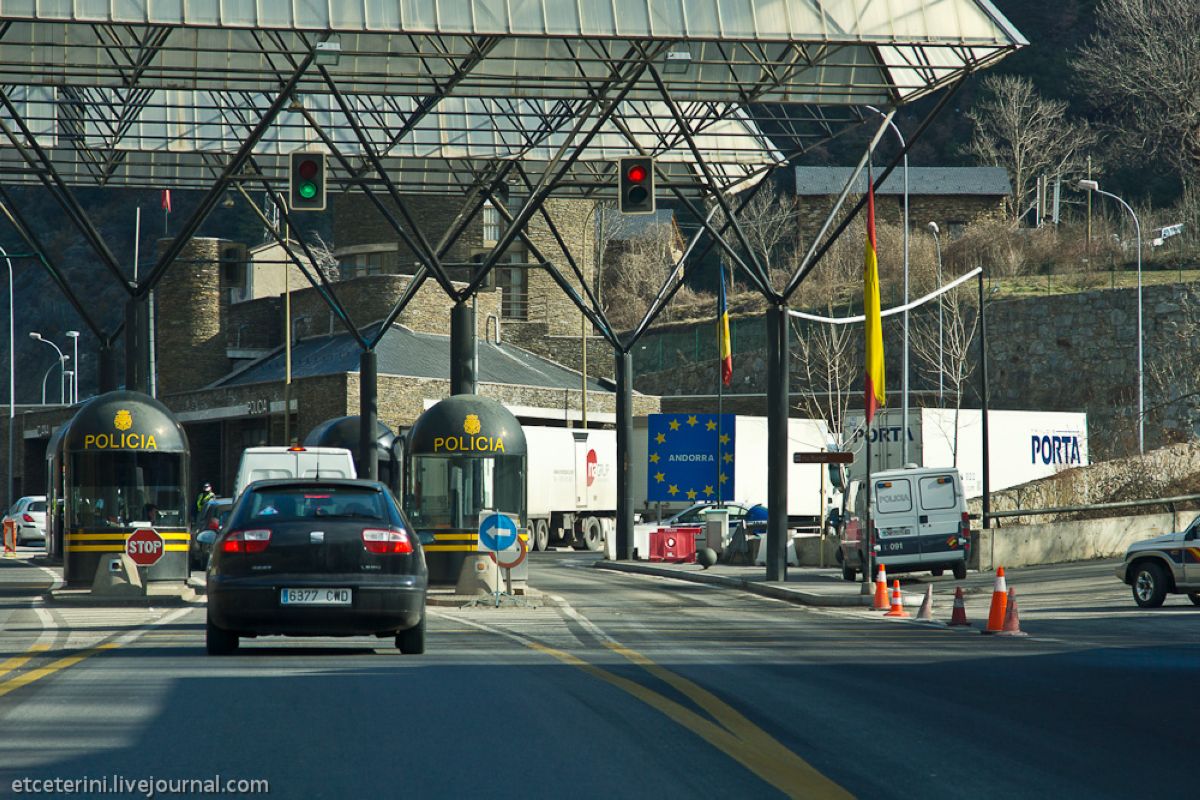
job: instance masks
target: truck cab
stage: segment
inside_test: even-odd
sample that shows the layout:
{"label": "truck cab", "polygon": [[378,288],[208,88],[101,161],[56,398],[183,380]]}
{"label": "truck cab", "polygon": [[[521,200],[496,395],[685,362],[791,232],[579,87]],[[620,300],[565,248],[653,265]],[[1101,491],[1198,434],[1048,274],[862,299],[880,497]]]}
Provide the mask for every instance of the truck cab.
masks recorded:
{"label": "truck cab", "polygon": [[[953,468],[925,468],[912,466],[903,469],[882,471],[871,475],[870,498],[861,481],[850,482],[838,554],[845,580],[853,581],[871,553],[875,564],[884,564],[889,572],[928,571],[938,577],[948,567],[959,580],[965,577],[970,545],[969,520],[960,474]],[[868,531],[868,498],[870,503],[870,527]]]}

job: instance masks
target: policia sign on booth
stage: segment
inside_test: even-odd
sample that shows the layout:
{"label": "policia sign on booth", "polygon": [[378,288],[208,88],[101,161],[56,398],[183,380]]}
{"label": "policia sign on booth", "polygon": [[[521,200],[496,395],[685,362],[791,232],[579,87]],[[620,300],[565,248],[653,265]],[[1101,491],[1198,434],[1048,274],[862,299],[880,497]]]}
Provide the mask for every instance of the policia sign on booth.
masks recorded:
{"label": "policia sign on booth", "polygon": [[120,391],[98,396],[85,403],[65,427],[48,459],[50,467],[50,495],[48,508],[56,510],[48,521],[49,552],[62,554],[67,586],[91,585],[100,564],[113,554],[128,553],[131,536],[139,556],[145,548],[139,541],[160,538],[163,542],[154,559],[142,558],[146,581],[183,581],[188,577],[188,442],[184,430],[168,409],[156,400],[140,393]]}

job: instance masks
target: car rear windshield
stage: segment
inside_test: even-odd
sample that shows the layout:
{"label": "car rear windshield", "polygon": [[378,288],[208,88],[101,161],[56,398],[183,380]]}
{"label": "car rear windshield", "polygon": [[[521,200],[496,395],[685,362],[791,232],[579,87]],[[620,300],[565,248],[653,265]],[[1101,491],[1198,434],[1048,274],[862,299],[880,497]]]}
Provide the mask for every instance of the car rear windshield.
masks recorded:
{"label": "car rear windshield", "polygon": [[36,501],[31,503],[28,509],[29,512],[42,512],[44,513],[47,509],[47,503],[44,501]]}
{"label": "car rear windshield", "polygon": [[240,514],[247,521],[281,521],[318,518],[329,518],[387,520],[389,516],[383,493],[375,491],[344,487],[318,487],[274,488],[268,487],[253,492],[247,499],[247,506]]}

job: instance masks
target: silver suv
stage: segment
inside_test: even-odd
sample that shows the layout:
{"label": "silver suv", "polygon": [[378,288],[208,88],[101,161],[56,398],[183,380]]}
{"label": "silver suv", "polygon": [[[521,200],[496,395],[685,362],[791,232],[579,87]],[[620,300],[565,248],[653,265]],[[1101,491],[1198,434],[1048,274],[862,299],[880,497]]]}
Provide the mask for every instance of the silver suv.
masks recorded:
{"label": "silver suv", "polygon": [[1167,534],[1135,543],[1128,548],[1123,563],[1116,568],[1116,576],[1131,587],[1134,599],[1138,606],[1146,608],[1160,607],[1168,593],[1186,594],[1193,604],[1200,606],[1200,515],[1184,531]]}

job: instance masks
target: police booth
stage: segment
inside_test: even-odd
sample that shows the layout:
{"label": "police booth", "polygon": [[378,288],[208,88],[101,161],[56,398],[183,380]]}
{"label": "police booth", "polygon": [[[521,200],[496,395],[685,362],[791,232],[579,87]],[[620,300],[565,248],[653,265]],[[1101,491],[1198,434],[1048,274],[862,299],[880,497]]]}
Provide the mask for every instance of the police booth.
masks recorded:
{"label": "police booth", "polygon": [[124,390],[101,395],[85,402],[63,429],[48,454],[49,478],[48,509],[55,509],[56,521],[48,527],[48,552],[62,554],[65,582],[69,586],[91,585],[98,565],[111,554],[124,552],[128,536],[138,528],[152,527],[164,540],[163,554],[155,564],[146,568],[145,577],[147,581],[186,580],[188,576],[189,518],[189,446],[184,429],[165,406],[147,395]]}
{"label": "police booth", "polygon": [[474,395],[454,395],[427,409],[415,422],[403,440],[403,508],[424,544],[430,584],[455,585],[466,562],[478,558],[478,535],[481,511],[499,511],[517,518],[521,547],[528,547],[528,521],[526,515],[526,439],[518,420],[496,400]]}

